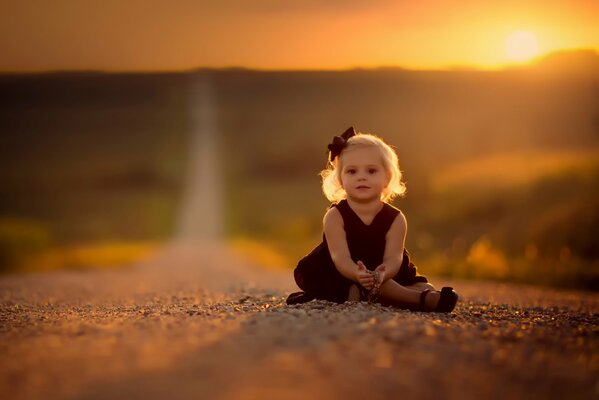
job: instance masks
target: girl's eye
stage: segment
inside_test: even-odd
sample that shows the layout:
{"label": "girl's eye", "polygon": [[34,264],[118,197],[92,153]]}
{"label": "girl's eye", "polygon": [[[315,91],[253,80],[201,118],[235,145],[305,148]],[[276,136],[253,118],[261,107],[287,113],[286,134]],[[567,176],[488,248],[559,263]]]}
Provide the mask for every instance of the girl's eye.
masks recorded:
{"label": "girl's eye", "polygon": [[376,173],[378,170],[373,168],[371,169],[369,169],[369,173],[372,174]]}
{"label": "girl's eye", "polygon": [[354,174],[355,172],[355,170],[354,169],[351,169],[347,170],[347,173],[350,174]]}

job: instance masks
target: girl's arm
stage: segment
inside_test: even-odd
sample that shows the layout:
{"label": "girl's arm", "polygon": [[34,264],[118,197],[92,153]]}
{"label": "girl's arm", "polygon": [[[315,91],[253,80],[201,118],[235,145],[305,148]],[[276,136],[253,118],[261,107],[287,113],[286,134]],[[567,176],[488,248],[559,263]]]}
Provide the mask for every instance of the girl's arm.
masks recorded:
{"label": "girl's arm", "polygon": [[403,254],[405,241],[407,230],[407,222],[404,215],[400,212],[395,219],[386,235],[386,245],[383,259],[383,263],[386,267],[386,270],[384,278],[385,281],[394,277],[399,271],[399,269],[403,260]]}
{"label": "girl's arm", "polygon": [[353,281],[358,282],[358,266],[351,258],[350,252],[347,244],[346,235],[344,228],[342,216],[334,206],[328,210],[324,217],[323,222],[324,232],[331,257],[338,271],[345,277]]}

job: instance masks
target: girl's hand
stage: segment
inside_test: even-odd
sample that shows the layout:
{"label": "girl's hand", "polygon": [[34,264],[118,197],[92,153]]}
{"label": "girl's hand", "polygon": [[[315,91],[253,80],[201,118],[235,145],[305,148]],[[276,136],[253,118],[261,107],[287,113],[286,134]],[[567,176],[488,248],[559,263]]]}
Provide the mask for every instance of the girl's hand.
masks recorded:
{"label": "girl's hand", "polygon": [[369,290],[373,288],[375,283],[374,278],[371,272],[365,266],[362,261],[357,261],[358,269],[356,274],[357,282],[365,288]]}
{"label": "girl's hand", "polygon": [[378,272],[379,276],[379,284],[381,284],[386,281],[386,273],[387,271],[386,266],[385,264],[381,264],[374,270]]}

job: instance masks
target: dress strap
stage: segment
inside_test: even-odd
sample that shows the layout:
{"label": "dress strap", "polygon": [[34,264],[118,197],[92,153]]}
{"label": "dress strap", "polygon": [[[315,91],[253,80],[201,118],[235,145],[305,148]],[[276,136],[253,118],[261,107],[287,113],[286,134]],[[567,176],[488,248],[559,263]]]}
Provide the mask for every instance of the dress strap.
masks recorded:
{"label": "dress strap", "polygon": [[[348,224],[354,217],[359,218],[350,208],[348,203],[346,199],[344,199],[333,205],[339,210],[339,211],[343,219],[345,225],[347,226]],[[354,220],[354,222],[358,222],[356,221]]]}
{"label": "dress strap", "polygon": [[401,211],[389,204],[385,203],[383,210],[384,215],[379,219],[380,227],[381,231],[387,232],[390,228],[392,224],[397,216]]}

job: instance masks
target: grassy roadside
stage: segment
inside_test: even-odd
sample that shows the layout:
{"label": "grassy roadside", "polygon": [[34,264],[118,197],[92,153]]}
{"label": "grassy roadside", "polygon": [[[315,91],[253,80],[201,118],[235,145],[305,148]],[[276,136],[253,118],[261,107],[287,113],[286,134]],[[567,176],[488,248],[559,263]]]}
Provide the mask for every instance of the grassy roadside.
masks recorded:
{"label": "grassy roadside", "polygon": [[[428,200],[418,205],[409,204],[404,208],[401,200],[395,204],[407,214],[409,230],[406,244],[422,274],[460,278],[519,282],[557,287],[599,290],[599,265],[595,238],[599,227],[599,192],[599,156],[595,150],[574,152],[556,151],[497,155],[448,167],[430,179]],[[239,212],[247,217],[245,230],[237,232],[242,251],[257,262],[282,266],[290,269],[321,240],[321,220],[326,204],[319,201],[318,181],[300,182],[279,194],[278,200],[266,205],[261,213]],[[253,182],[250,190],[239,189],[236,201],[250,209],[259,207],[264,198],[271,198],[282,188],[275,182]]]}

